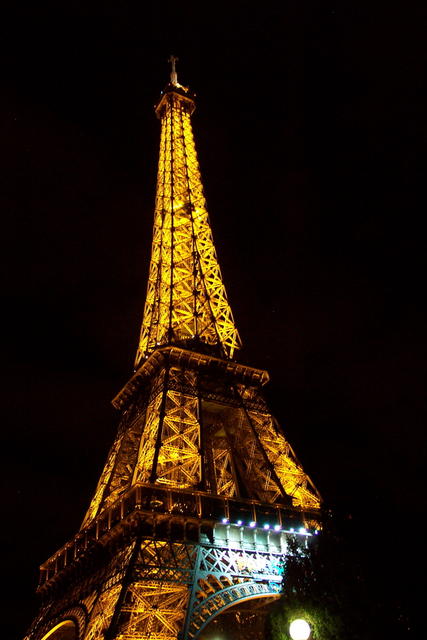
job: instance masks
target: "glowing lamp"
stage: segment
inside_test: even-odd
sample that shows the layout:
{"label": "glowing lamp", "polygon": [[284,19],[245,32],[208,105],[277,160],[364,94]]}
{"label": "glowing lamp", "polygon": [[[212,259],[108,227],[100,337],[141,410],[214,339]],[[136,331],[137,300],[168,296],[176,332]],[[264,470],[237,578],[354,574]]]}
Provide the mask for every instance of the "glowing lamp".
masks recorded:
{"label": "glowing lamp", "polygon": [[227,524],[228,522],[228,518],[224,517],[223,519],[222,517],[222,522],[223,524]]}
{"label": "glowing lamp", "polygon": [[265,523],[263,527],[266,531],[267,530],[270,528],[270,525],[266,523],[266,525]]}
{"label": "glowing lamp", "polygon": [[281,527],[281,525],[280,524],[276,524],[274,527],[275,532],[276,531],[280,531]]}
{"label": "glowing lamp", "polygon": [[242,520],[238,520],[236,524],[240,526],[241,524],[242,526]]}
{"label": "glowing lamp", "polygon": [[256,526],[256,522],[255,521],[251,521],[249,524],[250,527],[254,528]]}
{"label": "glowing lamp", "polygon": [[296,619],[291,622],[289,629],[290,635],[293,640],[307,640],[310,636],[311,630],[310,626],[306,620],[302,619]]}

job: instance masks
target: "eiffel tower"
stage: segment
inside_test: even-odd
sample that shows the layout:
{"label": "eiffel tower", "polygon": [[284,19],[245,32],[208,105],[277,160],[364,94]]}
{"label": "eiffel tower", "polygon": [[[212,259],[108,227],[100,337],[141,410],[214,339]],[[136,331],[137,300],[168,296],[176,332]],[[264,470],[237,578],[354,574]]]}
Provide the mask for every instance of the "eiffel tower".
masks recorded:
{"label": "eiffel tower", "polygon": [[41,607],[27,634],[26,640],[189,640],[204,637],[209,624],[234,625],[236,638],[258,637],[252,623],[258,618],[257,607],[278,597],[282,587],[283,561],[290,536],[300,536],[306,543],[320,526],[320,497],[267,406],[262,390],[269,378],[267,372],[237,362],[234,357],[241,344],[220,271],[207,212],[190,118],[195,108],[194,95],[177,81],[176,58],[171,57],[171,77],[155,109],[161,128],[153,239],[146,300],[134,374],[112,402],[121,414],[118,430],[91,502],[78,533],[41,566],[39,589]]}

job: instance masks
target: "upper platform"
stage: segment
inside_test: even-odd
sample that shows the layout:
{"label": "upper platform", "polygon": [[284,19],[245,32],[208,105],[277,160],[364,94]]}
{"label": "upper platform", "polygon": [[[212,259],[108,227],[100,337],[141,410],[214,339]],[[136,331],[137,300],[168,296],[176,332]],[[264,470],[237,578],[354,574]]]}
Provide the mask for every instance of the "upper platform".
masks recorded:
{"label": "upper platform", "polygon": [[195,94],[189,90],[189,88],[183,86],[178,83],[176,84],[169,82],[161,93],[161,96],[159,101],[155,108],[156,115],[160,120],[171,97],[174,98],[182,103],[183,107],[187,109],[191,116],[195,109]]}

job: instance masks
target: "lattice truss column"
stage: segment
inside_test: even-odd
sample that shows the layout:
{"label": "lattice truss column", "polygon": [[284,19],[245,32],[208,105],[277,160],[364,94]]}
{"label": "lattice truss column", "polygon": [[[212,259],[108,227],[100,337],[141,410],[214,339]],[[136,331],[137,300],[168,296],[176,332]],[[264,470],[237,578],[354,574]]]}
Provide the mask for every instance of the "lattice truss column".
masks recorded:
{"label": "lattice truss column", "polygon": [[193,101],[182,92],[168,91],[156,109],[161,121],[161,136],[152,251],[146,300],[139,346],[136,359],[137,364],[157,346],[196,338],[210,345],[218,345],[223,355],[232,357],[234,350],[240,346],[240,341],[227,298],[214,246],[203,190],[190,118],[194,105]]}
{"label": "lattice truss column", "polygon": [[210,455],[214,460],[214,475],[216,482],[211,489],[217,493],[229,496],[246,495],[266,503],[274,503],[287,497],[293,506],[305,509],[320,509],[320,495],[296,457],[289,443],[279,429],[272,415],[268,412],[247,408],[246,403],[250,399],[249,407],[253,405],[258,390],[244,388],[237,391],[242,407],[232,407],[212,402],[203,402],[203,425],[206,433],[207,451],[206,467],[209,467]]}
{"label": "lattice truss column", "polygon": [[236,466],[224,423],[231,420],[235,423],[235,410],[206,400],[201,400],[205,447],[205,479],[206,489],[216,494],[231,497],[239,495],[239,488],[236,473]]}
{"label": "lattice truss column", "polygon": [[[196,372],[173,369],[161,371],[152,383],[150,396],[139,401],[124,414],[116,439],[110,451],[93,499],[83,522],[82,528],[87,527],[100,511],[110,505],[127,489],[137,482],[155,482],[164,486],[179,488],[188,488],[200,485],[202,460],[200,446],[201,432],[199,402],[196,389]],[[188,389],[187,394],[177,389]]]}
{"label": "lattice truss column", "polygon": [[[276,425],[273,417],[269,414],[263,414],[259,412],[249,411],[248,415],[259,438],[260,443],[275,471],[287,495],[291,497],[293,506],[305,509],[320,509],[320,495],[309,477],[304,471],[292,448]],[[275,501],[279,493],[270,500]]]}
{"label": "lattice truss column", "polygon": [[139,540],[135,538],[132,543],[127,545],[116,553],[108,565],[102,573],[102,580],[99,581],[97,590],[83,601],[85,605],[90,613],[87,627],[82,640],[104,640],[106,632],[110,630],[115,612],[120,605],[120,596],[123,588],[122,585],[128,570],[138,550]]}
{"label": "lattice truss column", "polygon": [[183,628],[193,577],[197,548],[193,545],[154,540],[149,539],[142,542],[135,566],[132,581],[126,591],[113,633],[116,640],[176,640],[178,634]]}
{"label": "lattice truss column", "polygon": [[[133,478],[134,482],[155,482],[162,485],[177,488],[186,488],[198,486],[201,479],[201,463],[200,442],[201,432],[199,416],[199,402],[196,392],[196,373],[173,368],[168,371],[162,394],[152,400],[147,410],[147,417],[145,429],[141,442]],[[183,393],[179,388],[188,389],[188,393]]]}
{"label": "lattice truss column", "polygon": [[121,589],[119,584],[114,586],[103,591],[99,596],[93,609],[86,632],[84,636],[84,640],[100,640],[105,638],[105,633],[108,629],[110,625]]}
{"label": "lattice truss column", "polygon": [[[123,414],[119,426],[117,435],[111,448],[96,488],[95,494],[91,502],[82,524],[82,529],[89,525],[102,509],[113,503],[122,492],[131,486],[139,448],[146,420],[147,400],[146,396],[142,394]],[[153,390],[157,392],[157,398],[164,378],[164,372],[160,372],[153,384]]]}

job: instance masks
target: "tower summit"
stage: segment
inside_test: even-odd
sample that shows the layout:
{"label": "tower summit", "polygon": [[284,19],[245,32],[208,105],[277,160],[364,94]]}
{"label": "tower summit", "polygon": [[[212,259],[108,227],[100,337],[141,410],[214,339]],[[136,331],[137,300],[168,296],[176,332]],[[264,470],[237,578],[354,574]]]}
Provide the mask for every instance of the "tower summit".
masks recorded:
{"label": "tower summit", "polygon": [[155,111],[161,123],[160,148],[157,181],[152,248],[146,300],[139,344],[136,359],[136,366],[159,346],[175,344],[197,349],[203,346],[220,357],[232,358],[234,353],[240,346],[240,341],[224,286],[212,236],[191,124],[191,115],[195,109],[194,98],[188,89],[178,83],[175,65],[177,59],[173,55],[169,60],[172,64],[171,81],[166,87]]}
{"label": "tower summit", "polygon": [[112,402],[120,413],[119,428],[79,532],[41,566],[39,590],[41,607],[25,640],[192,640],[198,638],[209,623],[227,610],[241,626],[251,623],[251,613],[241,609],[242,603],[254,598],[275,599],[282,590],[282,567],[290,536],[301,535],[307,542],[320,522],[320,497],[269,410],[262,391],[268,380],[268,372],[234,362],[233,355],[240,342],[224,287],[213,242],[190,121],[195,97],[177,81],[176,58],[171,56],[172,76],[155,110],[161,124],[161,135],[152,249],[148,286],[135,372]]}
{"label": "tower summit", "polygon": [[177,79],[176,66],[176,62],[180,59],[176,57],[172,55],[171,55],[168,61],[171,63],[172,67],[171,71],[170,80],[172,85],[178,85]]}

